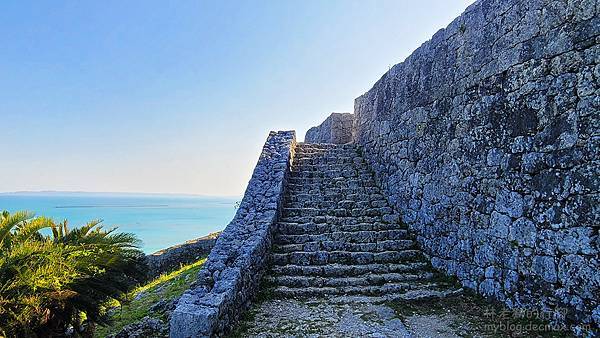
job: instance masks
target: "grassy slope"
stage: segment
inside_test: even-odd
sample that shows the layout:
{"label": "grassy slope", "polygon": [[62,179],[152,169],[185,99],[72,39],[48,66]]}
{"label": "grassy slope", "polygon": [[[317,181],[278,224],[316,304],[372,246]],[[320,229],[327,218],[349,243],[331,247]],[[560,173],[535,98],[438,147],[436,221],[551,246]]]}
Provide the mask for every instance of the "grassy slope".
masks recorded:
{"label": "grassy slope", "polygon": [[164,315],[157,313],[153,313],[150,309],[153,305],[162,300],[170,301],[179,297],[188,289],[190,284],[194,281],[199,270],[206,259],[202,259],[191,264],[183,266],[179,269],[168,274],[162,275],[150,282],[137,288],[128,295],[128,301],[121,304],[117,303],[111,305],[115,306],[114,313],[111,318],[112,320],[110,326],[98,327],[95,336],[102,337],[119,332],[124,326],[140,320],[145,316],[149,316],[160,319],[165,320]]}

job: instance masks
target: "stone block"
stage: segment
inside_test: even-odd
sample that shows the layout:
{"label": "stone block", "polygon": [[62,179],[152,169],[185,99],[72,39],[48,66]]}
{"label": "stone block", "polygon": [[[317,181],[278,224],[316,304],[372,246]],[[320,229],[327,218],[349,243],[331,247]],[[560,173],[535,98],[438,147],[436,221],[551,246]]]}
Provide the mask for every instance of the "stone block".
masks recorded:
{"label": "stone block", "polygon": [[535,256],[533,259],[533,271],[538,275],[545,281],[551,283],[557,283],[557,276],[556,265],[554,257],[546,256]]}

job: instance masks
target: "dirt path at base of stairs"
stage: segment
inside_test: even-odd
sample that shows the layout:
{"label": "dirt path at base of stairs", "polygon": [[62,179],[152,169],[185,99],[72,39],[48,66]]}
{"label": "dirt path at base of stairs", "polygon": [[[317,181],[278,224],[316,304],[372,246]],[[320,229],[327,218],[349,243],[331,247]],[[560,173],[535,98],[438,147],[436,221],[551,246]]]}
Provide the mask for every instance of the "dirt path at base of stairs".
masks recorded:
{"label": "dirt path at base of stairs", "polygon": [[338,302],[336,298],[294,299],[268,299],[258,303],[250,310],[231,337],[379,337],[420,338],[490,337],[573,337],[566,328],[554,327],[534,318],[516,318],[513,312],[474,296],[460,295],[453,297],[416,303],[404,302],[390,302],[379,304],[372,303]]}

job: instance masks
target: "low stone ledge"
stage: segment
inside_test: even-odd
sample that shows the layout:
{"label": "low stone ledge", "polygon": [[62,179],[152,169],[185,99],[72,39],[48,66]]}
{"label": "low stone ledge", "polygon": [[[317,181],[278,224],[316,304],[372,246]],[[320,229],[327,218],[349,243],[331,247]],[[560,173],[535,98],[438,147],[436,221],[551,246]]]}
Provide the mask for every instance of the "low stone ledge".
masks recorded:
{"label": "low stone ledge", "polygon": [[189,264],[199,259],[204,256],[207,256],[215,245],[218,237],[221,232],[215,232],[199,238],[187,241],[184,243],[160,250],[154,253],[147,255],[146,259],[149,271],[148,274],[149,278],[155,278],[161,274],[170,272],[178,268],[182,265]]}
{"label": "low stone ledge", "polygon": [[290,166],[296,141],[294,131],[270,132],[239,208],[234,218],[221,234],[199,274],[195,287],[187,291],[180,299],[170,321],[170,338],[189,338],[221,336],[228,332],[256,294],[265,268],[272,242],[272,229],[278,217],[283,196],[283,191]]}

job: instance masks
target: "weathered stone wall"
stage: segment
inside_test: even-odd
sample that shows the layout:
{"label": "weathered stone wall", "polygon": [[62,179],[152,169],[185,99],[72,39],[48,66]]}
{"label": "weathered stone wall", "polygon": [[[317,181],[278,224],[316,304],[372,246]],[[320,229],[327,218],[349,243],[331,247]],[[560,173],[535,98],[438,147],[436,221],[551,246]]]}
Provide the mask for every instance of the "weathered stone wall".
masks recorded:
{"label": "weathered stone wall", "polygon": [[353,141],[353,134],[354,114],[348,113],[332,113],[322,124],[316,127],[313,127],[308,130],[305,136],[305,143],[324,143],[345,144]]}
{"label": "weathered stone wall", "polygon": [[153,253],[146,256],[147,263],[149,270],[148,274],[150,278],[158,277],[161,274],[170,272],[178,268],[182,265],[189,264],[203,257],[208,255],[215,244],[220,232],[215,232],[203,237],[187,241],[184,243],[173,246]]}
{"label": "weathered stone wall", "polygon": [[180,338],[219,336],[227,332],[255,295],[265,268],[272,241],[272,229],[280,212],[284,186],[289,170],[295,145],[295,134],[292,130],[284,132],[270,132],[245,193],[244,197],[234,218],[219,237],[216,244],[199,274],[197,283],[193,289],[186,291],[179,301],[170,321],[170,336]]}
{"label": "weathered stone wall", "polygon": [[511,307],[535,306],[559,314],[558,308],[568,308],[567,321],[583,325],[599,326],[600,268],[599,264],[600,178],[600,64],[600,0],[481,0],[472,5],[445,29],[440,30],[402,63],[396,65],[377,82],[374,87],[355,101],[355,139],[376,172],[380,183],[418,238],[422,248],[429,253],[435,266],[459,277],[464,285],[501,300]]}

